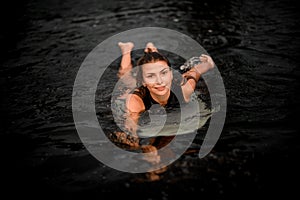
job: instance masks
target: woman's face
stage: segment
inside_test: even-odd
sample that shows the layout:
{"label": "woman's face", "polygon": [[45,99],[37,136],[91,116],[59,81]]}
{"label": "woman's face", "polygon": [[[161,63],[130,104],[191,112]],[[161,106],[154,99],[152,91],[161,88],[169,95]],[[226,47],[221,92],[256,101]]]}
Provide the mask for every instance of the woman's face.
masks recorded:
{"label": "woman's face", "polygon": [[143,84],[149,89],[150,93],[159,96],[163,96],[170,93],[169,92],[170,90],[173,77],[171,69],[165,61],[158,61],[154,63],[151,63],[143,64],[142,67]]}

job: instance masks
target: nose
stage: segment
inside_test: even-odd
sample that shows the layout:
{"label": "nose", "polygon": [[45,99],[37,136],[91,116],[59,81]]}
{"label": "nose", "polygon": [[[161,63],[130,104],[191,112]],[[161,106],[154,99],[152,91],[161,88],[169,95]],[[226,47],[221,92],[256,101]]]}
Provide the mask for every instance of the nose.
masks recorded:
{"label": "nose", "polygon": [[162,84],[163,82],[162,77],[159,75],[158,74],[156,82],[159,84]]}

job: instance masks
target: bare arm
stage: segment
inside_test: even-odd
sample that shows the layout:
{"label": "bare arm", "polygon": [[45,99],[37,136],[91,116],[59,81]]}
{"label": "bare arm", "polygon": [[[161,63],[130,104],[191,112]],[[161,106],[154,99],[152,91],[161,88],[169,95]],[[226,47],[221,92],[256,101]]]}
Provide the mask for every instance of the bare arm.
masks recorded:
{"label": "bare arm", "polygon": [[185,101],[188,102],[190,99],[191,95],[194,91],[196,87],[196,85],[199,80],[201,76],[201,75],[205,73],[211,69],[215,66],[214,62],[210,56],[202,54],[200,57],[200,60],[202,62],[198,64],[191,68],[190,70],[183,74],[183,77],[187,79],[187,81],[186,83],[182,85],[182,90]]}
{"label": "bare arm", "polygon": [[138,126],[138,122],[141,112],[143,112],[145,109],[144,103],[140,97],[134,94],[129,94],[126,101],[126,111],[125,127],[129,132],[135,136],[137,135],[136,133]]}

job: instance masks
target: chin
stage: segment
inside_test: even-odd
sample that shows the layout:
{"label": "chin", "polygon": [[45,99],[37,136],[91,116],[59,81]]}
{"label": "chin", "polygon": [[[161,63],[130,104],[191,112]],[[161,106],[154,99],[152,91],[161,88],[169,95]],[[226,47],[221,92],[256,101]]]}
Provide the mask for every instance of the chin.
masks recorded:
{"label": "chin", "polygon": [[161,96],[166,95],[169,91],[169,89],[165,88],[165,89],[161,91],[157,90],[156,89],[154,93],[157,95]]}

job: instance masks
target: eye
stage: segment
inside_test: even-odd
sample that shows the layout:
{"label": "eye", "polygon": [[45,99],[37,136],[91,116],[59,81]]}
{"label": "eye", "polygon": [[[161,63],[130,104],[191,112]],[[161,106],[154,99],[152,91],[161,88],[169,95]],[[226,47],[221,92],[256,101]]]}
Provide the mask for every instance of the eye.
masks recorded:
{"label": "eye", "polygon": [[147,75],[146,78],[152,78],[154,76],[152,75]]}
{"label": "eye", "polygon": [[161,74],[165,75],[169,72],[166,70],[165,70],[161,72],[163,73]]}

